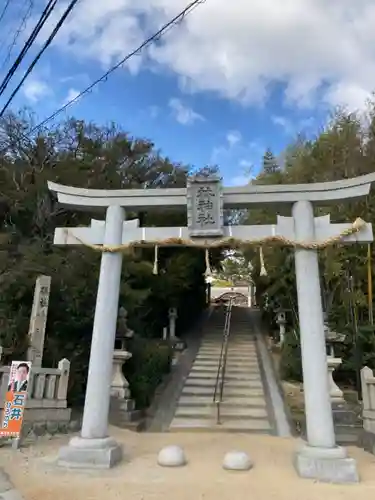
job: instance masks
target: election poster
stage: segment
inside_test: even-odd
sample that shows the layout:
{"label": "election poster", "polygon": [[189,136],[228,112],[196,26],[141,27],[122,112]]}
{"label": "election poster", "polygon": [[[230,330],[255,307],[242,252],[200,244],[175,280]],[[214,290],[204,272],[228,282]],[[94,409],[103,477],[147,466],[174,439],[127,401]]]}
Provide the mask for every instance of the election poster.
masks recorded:
{"label": "election poster", "polygon": [[31,366],[31,362],[17,361],[13,361],[10,370],[9,381],[5,398],[4,407],[1,423],[0,436],[5,437],[9,437],[20,438],[29,382]]}

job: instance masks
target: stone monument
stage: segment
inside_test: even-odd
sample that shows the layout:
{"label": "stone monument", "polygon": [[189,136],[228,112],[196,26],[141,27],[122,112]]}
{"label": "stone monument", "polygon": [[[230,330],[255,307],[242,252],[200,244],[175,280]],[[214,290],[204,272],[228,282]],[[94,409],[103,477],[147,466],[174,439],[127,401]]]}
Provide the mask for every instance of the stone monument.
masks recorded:
{"label": "stone monument", "polygon": [[[60,464],[81,467],[111,467],[121,459],[121,447],[108,434],[108,414],[114,343],[118,308],[122,253],[113,251],[113,247],[132,244],[158,246],[169,240],[174,247],[177,241],[192,241],[203,248],[221,238],[253,242],[258,245],[266,239],[277,239],[295,248],[295,263],[301,343],[307,434],[307,443],[296,453],[295,466],[299,476],[331,482],[356,482],[358,478],[355,460],[348,457],[346,450],[336,444],[331,404],[327,380],[327,362],[318,260],[318,248],[337,238],[340,244],[369,243],[373,241],[372,225],[358,221],[356,227],[349,223],[331,223],[329,215],[314,218],[314,205],[327,205],[367,196],[375,177],[374,173],[355,178],[323,183],[283,185],[252,185],[222,188],[219,178],[207,177],[190,179],[187,188],[104,190],[81,189],[49,183],[49,189],[57,194],[58,202],[65,207],[90,211],[102,209],[106,213],[104,222],[83,228],[56,228],[54,243],[62,245],[98,245],[102,255],[83,420],[81,435],[72,439],[67,447],[60,450],[59,460]],[[242,209],[271,204],[292,206],[291,217],[277,216],[277,224],[248,226],[223,226],[223,209]],[[180,208],[187,206],[188,227],[138,227],[139,223],[124,223],[125,211],[148,210],[155,208]]]}
{"label": "stone monument", "polygon": [[46,326],[51,282],[51,277],[49,276],[42,275],[37,277],[36,282],[29,329],[29,347],[27,353],[27,360],[32,362],[33,366],[41,367],[44,347],[45,335]]}

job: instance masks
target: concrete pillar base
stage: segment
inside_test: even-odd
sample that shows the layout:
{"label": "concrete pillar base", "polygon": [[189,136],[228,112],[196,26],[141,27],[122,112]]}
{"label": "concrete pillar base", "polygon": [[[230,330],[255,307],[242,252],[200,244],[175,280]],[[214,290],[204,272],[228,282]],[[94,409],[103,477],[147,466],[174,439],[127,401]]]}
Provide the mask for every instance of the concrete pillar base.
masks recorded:
{"label": "concrete pillar base", "polygon": [[297,452],[294,462],[295,467],[298,474],[301,478],[313,479],[324,482],[339,484],[350,483],[355,483],[359,482],[359,477],[355,460],[347,456],[345,448],[340,447],[326,448],[311,447],[307,445]]}
{"label": "concrete pillar base", "polygon": [[75,437],[70,440],[69,445],[60,448],[57,463],[58,466],[79,469],[110,469],[119,463],[122,459],[123,454],[122,447],[113,438],[109,437],[101,439],[86,439],[79,437]]}

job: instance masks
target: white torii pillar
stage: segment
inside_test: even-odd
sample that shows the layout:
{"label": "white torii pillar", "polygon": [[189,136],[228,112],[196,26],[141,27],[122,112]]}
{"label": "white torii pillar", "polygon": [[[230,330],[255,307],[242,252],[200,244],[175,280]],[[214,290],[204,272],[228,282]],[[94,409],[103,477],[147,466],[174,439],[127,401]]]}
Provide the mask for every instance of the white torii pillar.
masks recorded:
{"label": "white torii pillar", "polygon": [[[113,356],[118,310],[122,260],[122,253],[102,252],[100,272],[95,311],[88,373],[82,426],[80,436],[71,439],[68,446],[63,447],[59,450],[58,465],[83,468],[110,468],[122,459],[122,447],[112,438],[108,434],[108,419],[112,373]],[[112,246],[121,245],[125,213],[121,206],[108,206],[106,213],[105,225],[97,224],[93,221],[90,231],[94,240],[100,233],[104,233],[100,243]]]}

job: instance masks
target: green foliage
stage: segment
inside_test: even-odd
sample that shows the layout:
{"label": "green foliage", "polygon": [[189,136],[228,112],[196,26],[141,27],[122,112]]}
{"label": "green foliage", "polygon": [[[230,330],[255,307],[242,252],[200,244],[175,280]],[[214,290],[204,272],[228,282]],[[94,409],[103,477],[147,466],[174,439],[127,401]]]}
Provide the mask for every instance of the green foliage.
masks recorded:
{"label": "green foliage", "polygon": [[[257,184],[273,184],[308,183],[330,181],[354,177],[374,172],[375,158],[375,103],[370,103],[368,109],[368,126],[355,114],[339,110],[322,131],[313,138],[307,139],[299,138],[292,144],[287,147],[283,154],[283,164],[277,169],[273,154],[268,150],[264,157],[263,170],[253,182]],[[346,330],[351,321],[350,308],[351,301],[356,306],[360,331],[364,331],[369,321],[368,306],[367,249],[365,245],[331,247],[319,252],[319,262],[321,274],[321,283],[324,308],[328,312],[332,328],[339,332]],[[259,257],[255,251],[250,252],[254,269],[253,278],[257,287],[258,303],[262,304],[265,297],[293,311],[287,315],[289,323],[288,328],[298,330],[298,308],[295,282],[293,250],[278,247],[263,247],[267,277],[259,277]],[[330,214],[332,222],[353,222],[358,216],[375,225],[375,190],[366,199],[317,207],[315,211],[316,216]],[[258,223],[268,224],[276,222],[274,207],[251,210],[243,219],[243,223]],[[350,335],[342,351],[343,365],[340,372],[351,380],[353,371],[353,336]],[[362,348],[364,364],[374,365],[373,355],[374,349],[373,336],[367,332]],[[348,294],[347,276],[349,268],[353,277],[354,293]],[[278,214],[290,216],[290,207],[279,209]],[[374,266],[371,267],[372,279],[375,284]],[[374,246],[372,246],[372,260],[374,261]]]}
{"label": "green foliage", "polygon": [[136,402],[136,407],[139,409],[147,408],[150,404],[155,390],[162,380],[164,376],[170,371],[172,355],[172,349],[170,345],[165,342],[139,338],[136,337],[131,343],[132,358],[124,364],[124,373],[129,383],[132,395]]}
{"label": "green foliage", "polygon": [[358,338],[356,341],[354,332],[352,327],[348,326],[343,330],[346,335],[346,339],[343,345],[338,345],[335,349],[335,355],[338,357],[342,357],[343,362],[336,375],[337,379],[346,381],[354,384],[356,379],[356,373],[357,367],[367,366],[375,370],[375,327],[370,325],[361,325],[358,330]]}
{"label": "green foliage", "polygon": [[[40,274],[51,275],[52,285],[43,365],[54,367],[63,356],[71,361],[69,399],[71,404],[82,404],[85,389],[100,262],[100,254],[86,248],[70,246],[59,248],[53,246],[54,227],[75,227],[89,224],[91,218],[98,218],[98,214],[69,210],[60,206],[48,190],[47,181],[85,188],[106,189],[184,187],[188,176],[193,171],[190,167],[173,163],[158,152],[149,140],[134,138],[113,124],[103,127],[72,118],[34,135],[29,133],[35,124],[32,114],[24,112],[17,115],[9,114],[0,121],[0,342],[7,350],[7,360],[24,357],[28,346],[29,320],[36,277]],[[124,255],[120,296],[120,303],[128,312],[128,325],[138,334],[146,339],[161,338],[162,328],[168,323],[168,307],[175,306],[178,310],[177,334],[189,328],[205,307],[204,252],[191,249],[162,249],[159,253],[159,274],[155,277],[152,272],[154,255],[153,250],[139,249]],[[144,346],[145,354],[136,354],[133,359],[147,359],[147,363],[132,361],[129,365],[135,372],[129,374],[138,403],[144,406],[161,377],[161,373],[170,369],[161,346],[151,355]],[[128,219],[138,217],[144,226],[169,226],[186,224],[186,211],[127,213]],[[206,175],[216,172],[217,168],[207,166],[201,172]]]}
{"label": "green foliage", "polygon": [[238,252],[232,251],[224,252],[223,259],[220,264],[220,268],[217,273],[218,278],[223,281],[229,283],[229,286],[235,286],[236,283],[241,282],[245,282],[249,283],[251,280],[251,272],[252,270],[250,262],[243,256]]}
{"label": "green foliage", "polygon": [[280,170],[280,168],[274,155],[270,149],[267,149],[263,157],[263,173],[267,175],[274,174]]}
{"label": "green foliage", "polygon": [[279,371],[280,377],[284,380],[302,381],[302,367],[301,356],[300,341],[299,337],[295,331],[289,330],[285,336],[284,342],[282,347],[280,360]]}

